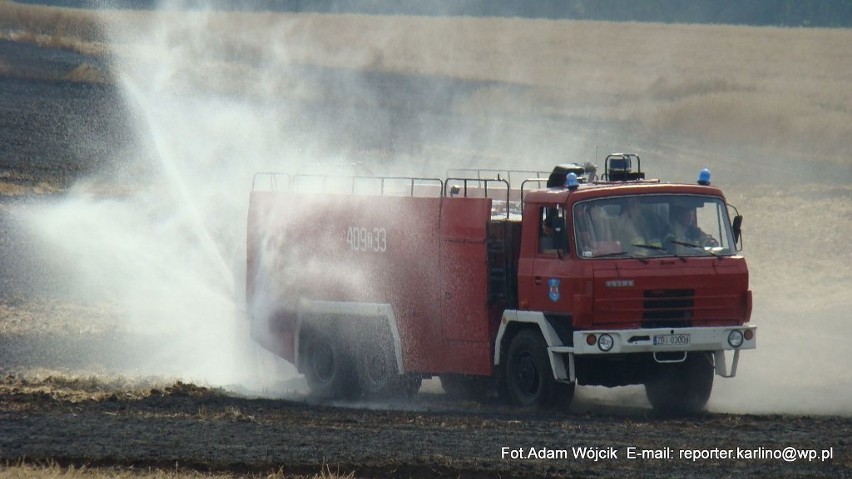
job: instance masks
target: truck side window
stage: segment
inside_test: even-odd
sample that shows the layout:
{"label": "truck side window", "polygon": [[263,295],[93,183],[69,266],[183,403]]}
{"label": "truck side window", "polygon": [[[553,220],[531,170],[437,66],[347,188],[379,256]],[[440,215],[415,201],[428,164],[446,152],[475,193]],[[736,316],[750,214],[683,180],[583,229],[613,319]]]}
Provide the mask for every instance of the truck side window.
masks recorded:
{"label": "truck side window", "polygon": [[564,208],[560,205],[540,207],[540,231],[539,252],[549,254],[556,254],[558,249],[567,249],[567,229],[566,229]]}

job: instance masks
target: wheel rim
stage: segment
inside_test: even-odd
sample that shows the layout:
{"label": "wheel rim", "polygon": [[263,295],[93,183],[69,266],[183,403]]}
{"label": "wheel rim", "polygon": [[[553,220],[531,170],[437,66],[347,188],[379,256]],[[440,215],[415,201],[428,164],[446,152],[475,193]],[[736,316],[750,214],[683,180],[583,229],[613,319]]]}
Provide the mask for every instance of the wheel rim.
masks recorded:
{"label": "wheel rim", "polygon": [[540,385],[539,374],[534,359],[530,353],[524,353],[518,360],[516,378],[519,392],[526,397],[534,397],[538,391]]}
{"label": "wheel rim", "polygon": [[312,363],[314,375],[320,382],[327,382],[331,380],[334,375],[335,369],[335,356],[332,346],[326,341],[319,341],[314,347],[312,358]]}
{"label": "wheel rim", "polygon": [[389,368],[383,354],[379,351],[367,352],[364,359],[365,368],[365,372],[364,376],[368,383],[368,385],[374,389],[383,387],[387,382],[389,374]]}

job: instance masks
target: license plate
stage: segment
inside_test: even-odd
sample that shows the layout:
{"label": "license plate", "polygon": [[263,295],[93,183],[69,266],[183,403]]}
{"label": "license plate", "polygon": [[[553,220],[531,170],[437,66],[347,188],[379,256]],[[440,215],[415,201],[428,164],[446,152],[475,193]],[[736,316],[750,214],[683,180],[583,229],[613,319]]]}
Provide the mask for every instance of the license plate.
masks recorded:
{"label": "license plate", "polygon": [[688,345],[690,341],[690,334],[675,334],[671,335],[655,335],[652,343],[656,346],[686,345]]}

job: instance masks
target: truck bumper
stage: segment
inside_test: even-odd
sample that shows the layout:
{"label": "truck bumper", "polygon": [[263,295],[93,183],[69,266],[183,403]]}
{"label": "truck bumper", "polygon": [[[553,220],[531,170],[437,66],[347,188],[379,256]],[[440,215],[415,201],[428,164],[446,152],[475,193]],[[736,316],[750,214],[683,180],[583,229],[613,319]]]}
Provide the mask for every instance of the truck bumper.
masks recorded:
{"label": "truck bumper", "polygon": [[[602,356],[616,354],[651,353],[656,361],[662,363],[673,363],[685,361],[688,352],[710,352],[714,354],[715,371],[717,375],[728,378],[736,375],[740,350],[756,348],[757,326],[738,326],[734,327],[702,327],[584,331],[573,332],[573,347],[549,347],[550,354],[569,354],[569,366],[566,379],[574,381],[573,355]],[[734,351],[730,369],[728,369],[725,352],[730,350]]]}
{"label": "truck bumper", "polygon": [[[598,354],[655,353],[756,349],[757,326],[737,326],[735,327],[698,327],[615,330],[598,330],[576,331],[573,333],[574,355]],[[735,341],[739,338],[740,342]]]}
{"label": "truck bumper", "polygon": [[[689,352],[713,352],[716,374],[723,377],[735,377],[740,350],[756,348],[757,326],[695,327],[614,330],[595,330],[573,331],[569,344],[565,344],[568,337],[561,337],[547,320],[542,312],[530,311],[505,310],[499,327],[495,344],[494,365],[499,367],[504,344],[502,340],[510,323],[524,323],[537,325],[548,345],[548,353],[555,380],[562,382],[572,382],[576,380],[575,355],[604,358],[608,355],[622,354],[652,354],[655,360],[662,363],[673,363],[685,361]],[[733,330],[742,335],[742,342],[737,348],[729,340]],[[611,339],[611,348],[602,348],[600,338],[606,335]],[[733,351],[733,359],[729,370],[726,362],[726,351]],[[594,336],[594,341],[589,340],[589,336]]]}

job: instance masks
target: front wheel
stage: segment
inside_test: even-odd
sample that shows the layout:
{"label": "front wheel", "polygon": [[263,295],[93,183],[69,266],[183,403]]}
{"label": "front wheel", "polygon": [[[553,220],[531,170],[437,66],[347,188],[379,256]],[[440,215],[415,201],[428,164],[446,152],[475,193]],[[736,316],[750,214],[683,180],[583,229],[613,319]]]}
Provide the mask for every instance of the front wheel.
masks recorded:
{"label": "front wheel", "polygon": [[560,383],[555,380],[548,355],[546,342],[538,331],[527,329],[519,332],[512,339],[505,359],[504,372],[505,390],[511,403],[521,407],[551,408],[560,403],[569,404],[573,396],[574,383]]}
{"label": "front wheel", "polygon": [[646,395],[654,410],[668,414],[693,414],[704,410],[711,394],[714,377],[714,365],[711,353],[689,353],[685,361],[681,363],[667,364],[658,364],[650,379],[645,383]]}

